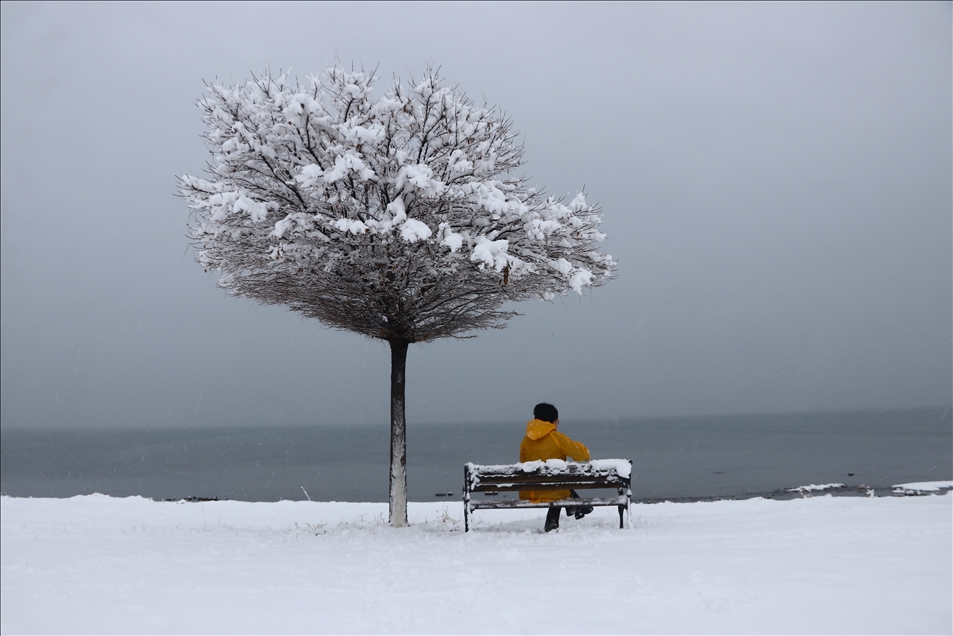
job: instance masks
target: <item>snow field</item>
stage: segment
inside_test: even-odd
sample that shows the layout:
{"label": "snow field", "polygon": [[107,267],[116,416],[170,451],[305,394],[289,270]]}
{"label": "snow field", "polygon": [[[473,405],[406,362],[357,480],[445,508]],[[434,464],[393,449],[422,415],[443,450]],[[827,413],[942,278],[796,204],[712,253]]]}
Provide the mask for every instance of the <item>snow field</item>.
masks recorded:
{"label": "snow field", "polygon": [[875,498],[819,496],[789,501],[763,500],[632,505],[631,528],[618,530],[616,509],[600,509],[580,522],[563,517],[559,533],[541,534],[544,510],[475,511],[471,533],[462,533],[462,503],[410,503],[410,528],[394,529],[386,525],[386,503],[257,502],[174,503],[96,495],[63,499],[0,498],[0,627],[3,633],[438,633],[952,633],[953,621],[953,495]]}

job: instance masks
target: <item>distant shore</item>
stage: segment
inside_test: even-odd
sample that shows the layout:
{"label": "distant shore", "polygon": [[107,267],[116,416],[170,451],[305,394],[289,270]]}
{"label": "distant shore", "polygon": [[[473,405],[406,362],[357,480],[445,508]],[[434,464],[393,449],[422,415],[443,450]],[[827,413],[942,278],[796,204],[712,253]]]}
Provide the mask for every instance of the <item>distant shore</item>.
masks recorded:
{"label": "distant shore", "polygon": [[659,503],[664,502],[683,503],[740,500],[759,498],[778,500],[787,500],[805,498],[822,495],[829,495],[839,497],[899,497],[922,496],[933,494],[945,494],[953,489],[953,481],[937,481],[933,482],[920,482],[909,484],[900,484],[889,487],[848,486],[841,484],[828,484],[820,486],[810,485],[794,488],[777,489],[769,492],[740,494],[728,496],[670,498],[640,498],[637,503]]}

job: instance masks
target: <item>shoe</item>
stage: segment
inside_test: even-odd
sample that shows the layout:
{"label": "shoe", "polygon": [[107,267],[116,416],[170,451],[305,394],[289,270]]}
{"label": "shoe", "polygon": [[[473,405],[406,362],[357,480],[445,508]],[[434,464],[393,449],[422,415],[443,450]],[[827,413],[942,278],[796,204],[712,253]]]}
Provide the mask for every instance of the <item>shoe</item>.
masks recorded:
{"label": "shoe", "polygon": [[581,506],[574,509],[574,516],[576,520],[581,519],[588,514],[594,511],[594,506]]}

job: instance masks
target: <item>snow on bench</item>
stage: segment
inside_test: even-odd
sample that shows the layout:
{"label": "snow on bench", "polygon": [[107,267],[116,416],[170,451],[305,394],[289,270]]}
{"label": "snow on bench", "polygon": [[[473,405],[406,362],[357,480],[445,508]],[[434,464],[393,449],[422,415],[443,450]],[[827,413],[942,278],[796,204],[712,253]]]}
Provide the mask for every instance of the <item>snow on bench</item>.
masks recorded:
{"label": "snow on bench", "polygon": [[[553,460],[527,462],[508,465],[481,465],[470,463],[465,464],[465,480],[463,493],[465,524],[465,531],[469,531],[469,518],[472,512],[479,509],[546,508],[553,506],[618,506],[621,528],[624,528],[625,514],[628,510],[631,498],[630,480],[632,461],[627,459],[610,459],[594,460],[584,463],[571,463],[561,460]],[[517,492],[523,490],[563,490],[567,489],[577,490],[588,489],[616,489],[617,495],[613,497],[596,497],[537,502],[515,499],[484,501],[472,501],[471,495],[477,493],[495,495],[504,492]]]}

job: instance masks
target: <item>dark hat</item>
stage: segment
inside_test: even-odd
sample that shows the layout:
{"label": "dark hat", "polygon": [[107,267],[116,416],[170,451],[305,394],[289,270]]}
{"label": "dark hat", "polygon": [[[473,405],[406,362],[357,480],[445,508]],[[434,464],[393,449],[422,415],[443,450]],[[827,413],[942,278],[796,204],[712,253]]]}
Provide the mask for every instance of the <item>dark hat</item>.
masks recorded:
{"label": "dark hat", "polygon": [[534,408],[534,418],[552,423],[558,420],[558,412],[555,406],[547,403],[539,403]]}

